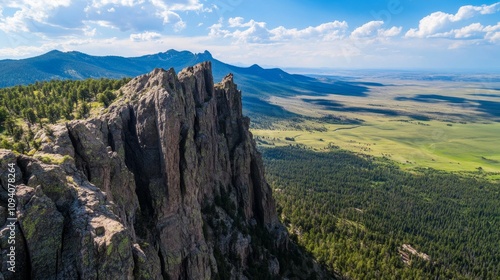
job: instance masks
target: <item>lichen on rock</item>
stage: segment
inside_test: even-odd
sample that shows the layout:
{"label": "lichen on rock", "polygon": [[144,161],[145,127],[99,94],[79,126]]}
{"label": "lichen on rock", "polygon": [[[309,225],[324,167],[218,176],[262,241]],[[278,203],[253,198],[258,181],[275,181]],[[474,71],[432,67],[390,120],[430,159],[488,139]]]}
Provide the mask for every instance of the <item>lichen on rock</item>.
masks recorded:
{"label": "lichen on rock", "polygon": [[[242,115],[241,95],[230,74],[214,86],[210,61],[182,70],[178,75],[172,70],[156,69],[148,74],[137,77],[121,88],[122,96],[98,116],[52,127],[53,134],[32,157],[0,151],[0,164],[15,162],[18,174],[19,222],[25,248],[24,264],[31,279],[251,279],[258,267],[266,267],[257,272],[276,278],[291,276],[279,265],[285,252],[291,249],[286,231],[278,220],[270,188],[265,179],[262,161],[249,130],[249,119]],[[0,192],[0,206],[5,207],[5,193]],[[3,266],[1,272],[5,279],[17,279],[5,272]],[[305,269],[303,273],[316,273]]]}

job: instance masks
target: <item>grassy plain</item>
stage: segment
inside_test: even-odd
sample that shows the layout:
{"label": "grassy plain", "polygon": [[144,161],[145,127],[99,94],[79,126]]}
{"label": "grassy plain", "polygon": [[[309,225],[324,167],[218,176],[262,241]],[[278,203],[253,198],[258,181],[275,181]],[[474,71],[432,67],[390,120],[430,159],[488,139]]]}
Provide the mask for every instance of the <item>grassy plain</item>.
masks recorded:
{"label": "grassy plain", "polygon": [[[278,146],[300,144],[305,145],[315,150],[323,150],[331,144],[354,152],[392,159],[405,168],[427,167],[448,171],[475,171],[500,172],[500,91],[497,84],[487,83],[447,81],[391,80],[376,80],[377,85],[370,86],[367,94],[355,96],[340,93],[315,95],[303,95],[290,98],[273,97],[268,101],[302,117],[284,118],[267,126],[255,126],[252,131],[260,145],[269,146]],[[322,117],[331,115],[336,119],[348,120],[344,122],[323,121]],[[491,178],[500,179],[500,175],[492,175]]]}

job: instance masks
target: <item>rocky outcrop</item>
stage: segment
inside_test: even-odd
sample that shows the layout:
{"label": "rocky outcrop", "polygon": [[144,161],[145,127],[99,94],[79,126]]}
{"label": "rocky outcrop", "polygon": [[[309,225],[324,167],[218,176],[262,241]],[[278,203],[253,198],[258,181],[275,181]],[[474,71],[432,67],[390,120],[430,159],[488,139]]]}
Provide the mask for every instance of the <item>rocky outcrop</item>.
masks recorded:
{"label": "rocky outcrop", "polygon": [[[15,165],[17,196],[16,250],[19,272],[11,273],[3,261],[0,279],[77,279],[253,279],[318,276],[325,277],[318,269],[308,268],[312,263],[289,241],[286,231],[278,220],[271,191],[265,179],[262,161],[248,128],[250,120],[242,115],[241,95],[233,81],[232,75],[227,76],[218,84],[213,84],[210,62],[206,62],[183,70],[178,75],[172,70],[156,69],[149,74],[137,77],[121,89],[123,95],[97,117],[54,126],[51,135],[38,135],[44,143],[33,157],[18,155],[6,150],[0,152],[1,171],[5,173],[10,162]],[[0,191],[1,213],[5,217],[7,191],[6,174],[0,174],[2,186]],[[0,232],[2,256],[8,251],[6,223],[3,217]]]}

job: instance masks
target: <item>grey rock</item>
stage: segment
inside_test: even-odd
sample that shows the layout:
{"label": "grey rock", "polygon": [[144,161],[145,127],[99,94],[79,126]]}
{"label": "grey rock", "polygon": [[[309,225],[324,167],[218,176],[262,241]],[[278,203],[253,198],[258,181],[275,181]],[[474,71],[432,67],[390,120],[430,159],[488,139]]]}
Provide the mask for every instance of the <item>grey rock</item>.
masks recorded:
{"label": "grey rock", "polygon": [[33,192],[26,192],[23,201],[28,201],[25,205],[21,204],[18,206],[20,226],[27,244],[29,253],[33,279],[46,279],[55,278],[57,274],[57,269],[60,265],[62,244],[63,222],[63,217],[61,213],[57,211],[56,207],[53,201],[44,194],[40,186]]}
{"label": "grey rock", "polygon": [[[278,220],[270,188],[265,179],[262,160],[249,131],[249,119],[242,115],[241,93],[234,83],[232,75],[226,76],[222,82],[214,85],[210,63],[206,62],[182,70],[178,75],[172,70],[156,69],[151,73],[137,77],[122,88],[123,96],[112,104],[98,116],[53,126],[51,135],[41,133],[35,136],[43,142],[41,148],[33,157],[17,156],[10,151],[0,150],[0,165],[3,169],[10,162],[15,162],[18,176],[18,216],[29,257],[23,263],[31,267],[31,279],[212,279],[218,277],[224,279],[244,279],[256,265],[269,268],[269,275],[275,277],[288,273],[280,269],[277,253],[289,249],[289,239],[285,229]],[[62,159],[59,164],[46,164],[36,158],[42,156]],[[5,193],[0,194],[0,206],[5,207]],[[3,271],[3,277],[14,280]],[[0,182],[5,183],[3,174]]]}
{"label": "grey rock", "polygon": [[7,212],[7,208],[2,206],[0,206],[0,226],[3,226],[5,224],[7,217],[8,213]]}

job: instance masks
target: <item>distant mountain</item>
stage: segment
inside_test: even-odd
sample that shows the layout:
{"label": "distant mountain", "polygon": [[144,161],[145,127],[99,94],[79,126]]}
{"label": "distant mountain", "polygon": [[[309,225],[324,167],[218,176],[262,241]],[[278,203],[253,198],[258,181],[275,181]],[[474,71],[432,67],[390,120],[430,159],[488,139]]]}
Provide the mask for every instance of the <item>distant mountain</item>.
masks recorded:
{"label": "distant mountain", "polygon": [[186,51],[178,52],[174,50],[170,50],[164,53],[128,58],[116,56],[93,56],[74,51],[70,52],[63,52],[55,50],[36,57],[18,60],[4,60],[0,61],[0,87],[14,86],[20,84],[28,84],[37,81],[43,81],[55,79],[75,79],[98,78],[104,77],[111,78],[133,77],[142,74],[148,73],[153,69],[159,67],[167,69],[173,67],[178,71],[188,66],[207,60],[211,60],[212,56],[207,52],[200,54],[194,54]]}
{"label": "distant mountain", "polygon": [[110,78],[132,77],[147,73],[156,68],[173,68],[177,71],[189,66],[205,61],[212,61],[215,81],[220,80],[230,72],[236,75],[246,75],[257,76],[267,81],[274,82],[293,82],[297,80],[311,80],[305,76],[291,75],[279,69],[264,69],[257,65],[246,68],[229,65],[213,58],[211,54],[207,51],[195,54],[188,51],[182,51],[170,50],[166,52],[130,58],[115,56],[93,56],[74,51],[70,52],[63,52],[54,50],[40,56],[18,60],[0,60],[0,87],[5,87],[56,79],[80,79],[105,77]]}
{"label": "distant mountain", "polygon": [[6,87],[56,79],[118,78],[131,77],[147,73],[156,68],[174,68],[177,72],[186,67],[205,61],[211,61],[213,70],[214,81],[219,81],[229,73],[233,73],[235,81],[244,92],[243,99],[246,110],[253,112],[263,112],[267,115],[290,115],[280,107],[270,104],[266,101],[269,96],[289,96],[305,94],[331,94],[364,95],[368,89],[362,84],[340,81],[323,80],[307,76],[290,74],[280,69],[264,69],[256,64],[246,68],[230,65],[216,59],[207,51],[200,53],[192,53],[188,51],[169,50],[165,52],[137,57],[101,56],[93,56],[76,51],[64,52],[54,50],[40,56],[18,60],[0,60],[0,87]]}

